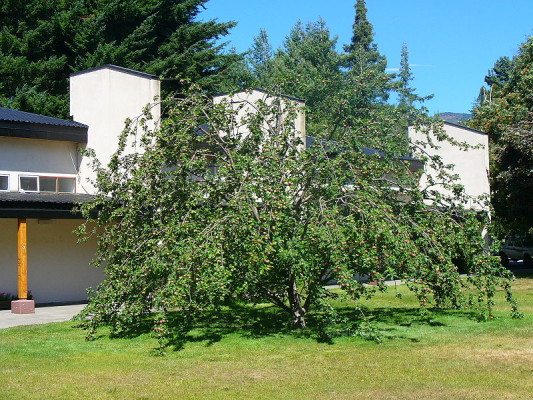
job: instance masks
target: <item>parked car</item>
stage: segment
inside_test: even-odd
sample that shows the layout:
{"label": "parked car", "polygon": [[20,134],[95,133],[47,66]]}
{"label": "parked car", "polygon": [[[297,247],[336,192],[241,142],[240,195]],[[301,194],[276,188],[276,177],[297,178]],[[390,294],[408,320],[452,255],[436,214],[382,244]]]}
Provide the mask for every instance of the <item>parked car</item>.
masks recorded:
{"label": "parked car", "polygon": [[507,236],[504,243],[500,249],[499,255],[503,266],[508,266],[510,259],[514,261],[523,260],[524,266],[528,268],[533,268],[533,238],[530,236]]}

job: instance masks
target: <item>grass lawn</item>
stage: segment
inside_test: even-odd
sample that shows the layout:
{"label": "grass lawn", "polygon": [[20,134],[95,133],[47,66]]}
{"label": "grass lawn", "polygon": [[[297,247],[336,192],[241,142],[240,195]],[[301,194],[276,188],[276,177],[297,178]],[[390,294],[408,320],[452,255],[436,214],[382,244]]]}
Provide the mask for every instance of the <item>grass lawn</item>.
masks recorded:
{"label": "grass lawn", "polygon": [[333,344],[319,343],[314,337],[284,329],[284,322],[265,321],[261,309],[220,318],[193,332],[190,339],[180,351],[169,351],[166,357],[156,357],[150,354],[155,342],[147,333],[128,339],[111,339],[105,336],[93,342],[85,342],[83,331],[74,327],[72,322],[20,327],[0,330],[0,399],[342,399],[533,399],[533,277],[516,280],[513,286],[525,319],[511,320],[501,292],[498,297],[495,320],[478,323],[472,315],[464,312],[438,312],[430,322],[421,322],[416,311],[414,298],[408,295],[404,287],[398,289],[405,294],[403,301],[396,298],[394,289],[365,303],[369,313],[384,334],[383,343],[379,344],[352,337],[335,338]]}

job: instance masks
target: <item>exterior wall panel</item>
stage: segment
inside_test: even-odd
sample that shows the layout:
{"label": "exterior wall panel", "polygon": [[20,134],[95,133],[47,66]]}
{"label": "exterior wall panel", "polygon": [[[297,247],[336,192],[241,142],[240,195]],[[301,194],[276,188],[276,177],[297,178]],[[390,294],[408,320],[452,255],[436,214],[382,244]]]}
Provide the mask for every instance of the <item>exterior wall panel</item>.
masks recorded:
{"label": "exterior wall panel", "polygon": [[[82,222],[78,220],[43,220],[29,219],[28,224],[28,288],[31,292],[37,304],[43,303],[83,301],[87,299],[87,287],[96,287],[103,278],[103,270],[93,267],[90,263],[96,251],[96,241],[92,240],[86,243],[78,244],[76,235],[72,231]],[[0,255],[0,292],[9,292],[16,295],[17,289],[17,219],[0,219],[0,247],[2,251]]]}

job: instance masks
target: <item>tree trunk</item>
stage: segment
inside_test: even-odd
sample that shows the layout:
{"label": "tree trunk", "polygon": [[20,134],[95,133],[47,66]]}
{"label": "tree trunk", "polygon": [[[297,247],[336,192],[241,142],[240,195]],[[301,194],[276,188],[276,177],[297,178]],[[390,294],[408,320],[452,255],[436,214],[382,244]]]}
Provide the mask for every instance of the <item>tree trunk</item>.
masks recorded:
{"label": "tree trunk", "polygon": [[293,326],[294,329],[302,328],[306,328],[306,324],[305,317],[306,310],[302,307],[299,305],[291,305],[291,314]]}
{"label": "tree trunk", "polygon": [[294,329],[306,327],[306,323],[305,319],[306,309],[302,306],[299,292],[293,275],[291,274],[289,277],[289,286],[288,295],[290,306],[290,310],[293,326]]}

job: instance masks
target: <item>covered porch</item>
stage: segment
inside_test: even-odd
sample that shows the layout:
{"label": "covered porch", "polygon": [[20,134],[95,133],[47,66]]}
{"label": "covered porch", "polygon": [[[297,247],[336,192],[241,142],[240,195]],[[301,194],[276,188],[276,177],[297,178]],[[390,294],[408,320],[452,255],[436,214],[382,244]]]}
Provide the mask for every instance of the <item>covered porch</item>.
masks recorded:
{"label": "covered porch", "polygon": [[95,288],[103,278],[103,271],[89,265],[96,251],[96,240],[90,240],[86,243],[79,244],[74,230],[82,221],[81,216],[73,211],[74,204],[90,200],[90,195],[67,193],[31,193],[0,192],[0,291],[18,297],[18,300],[11,302],[11,312],[16,313],[33,313],[35,304],[61,304],[86,301],[87,297],[87,287]]}

